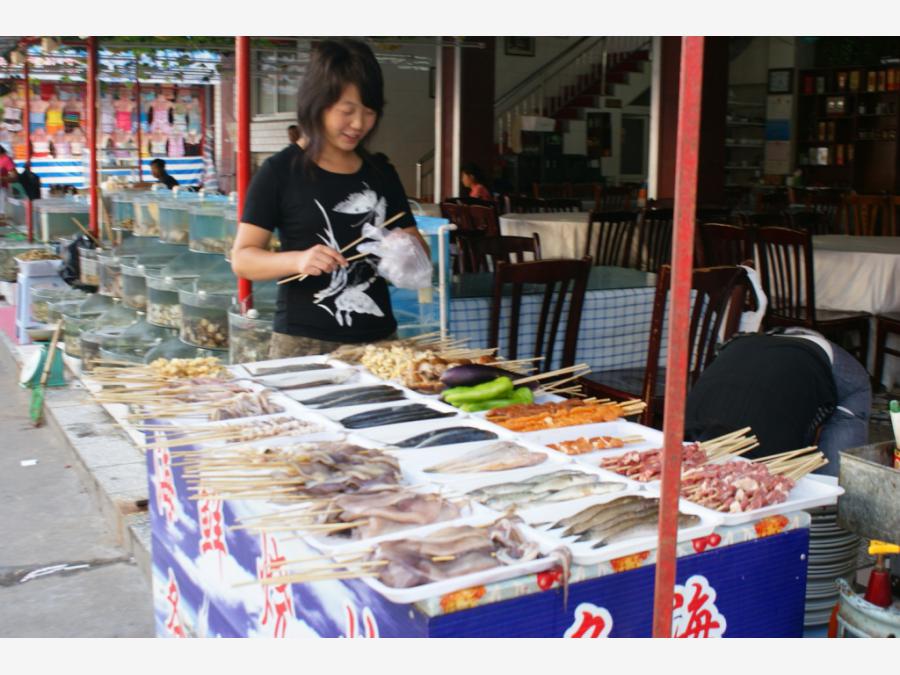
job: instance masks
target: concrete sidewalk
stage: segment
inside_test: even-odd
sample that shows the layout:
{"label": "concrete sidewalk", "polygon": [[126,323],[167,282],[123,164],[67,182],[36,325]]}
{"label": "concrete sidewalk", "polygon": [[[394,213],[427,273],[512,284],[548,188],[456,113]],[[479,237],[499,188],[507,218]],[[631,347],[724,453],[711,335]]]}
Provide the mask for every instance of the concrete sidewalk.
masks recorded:
{"label": "concrete sidewalk", "polygon": [[28,415],[30,392],[17,386],[19,366],[13,358],[14,348],[3,335],[0,347],[0,421],[3,439],[0,455],[0,542],[0,637],[153,637],[154,631],[150,585],[147,516],[134,502],[146,497],[146,471],[141,474],[142,456],[103,410],[89,402],[83,389],[48,390],[44,427],[34,429]]}

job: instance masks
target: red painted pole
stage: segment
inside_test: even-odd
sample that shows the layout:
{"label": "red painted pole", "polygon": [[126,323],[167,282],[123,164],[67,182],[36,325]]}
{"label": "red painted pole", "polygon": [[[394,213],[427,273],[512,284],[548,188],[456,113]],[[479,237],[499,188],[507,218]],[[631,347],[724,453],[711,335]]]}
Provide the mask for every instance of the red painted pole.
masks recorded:
{"label": "red painted pole", "polygon": [[[237,181],[238,203],[237,207],[239,216],[243,211],[247,190],[250,179],[250,59],[249,36],[236,36],[236,66],[237,126]],[[251,295],[252,291],[252,282],[243,278],[238,280],[238,299],[242,309],[249,309],[252,305]]]}
{"label": "red painted pole", "polygon": [[142,144],[142,140],[141,117],[142,107],[141,88],[139,78],[137,71],[137,64],[136,62],[135,85],[135,89],[137,116],[136,134],[137,156],[137,160],[139,176],[139,182],[143,184]]}
{"label": "red painted pole", "polygon": [[207,85],[201,85],[199,89],[199,94],[200,124],[200,132],[201,154],[202,155],[205,142],[207,127],[207,112],[206,108],[207,104]]}
{"label": "red painted pole", "polygon": [[680,492],[681,466],[689,346],[688,341],[691,304],[691,290],[700,122],[704,37],[683,37],[680,70],[674,217],[675,223],[672,246],[672,276],[669,309],[669,329],[664,412],[664,444],[660,506],[658,558],[656,568],[653,628],[653,637],[671,637],[676,574],[678,501]]}
{"label": "red painted pole", "polygon": [[[22,52],[25,54],[23,71],[25,82],[25,90],[24,115],[23,128],[25,136],[25,146],[26,150],[25,169],[30,172],[31,168],[32,148],[30,137],[31,135],[31,126],[30,122],[31,108],[30,102],[31,94],[29,63],[26,45]],[[26,195],[26,217],[28,242],[33,243],[33,204],[31,198]]]}
{"label": "red painted pole", "polygon": [[86,79],[87,99],[85,106],[87,115],[89,159],[88,183],[89,187],[89,224],[90,230],[95,237],[99,237],[99,228],[98,209],[99,189],[97,171],[98,140],[97,135],[97,85],[98,75],[97,44],[95,35],[87,38],[87,75]]}

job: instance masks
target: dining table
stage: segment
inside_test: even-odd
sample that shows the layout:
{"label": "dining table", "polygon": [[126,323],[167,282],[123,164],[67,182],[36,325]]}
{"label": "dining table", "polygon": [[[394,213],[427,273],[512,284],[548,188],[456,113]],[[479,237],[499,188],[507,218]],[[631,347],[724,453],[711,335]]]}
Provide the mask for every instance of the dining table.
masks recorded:
{"label": "dining table", "polygon": [[[900,237],[879,236],[820,235],[812,237],[816,308],[820,309],[869,312],[874,316],[871,320],[867,368],[873,373],[875,348],[875,314],[900,311]],[[882,383],[889,388],[900,379],[900,360],[887,354]],[[900,349],[900,336],[890,336],[888,345]]]}
{"label": "dining table", "polygon": [[540,236],[541,252],[543,259],[560,258],[580,258],[585,255],[585,247],[590,213],[586,212],[558,212],[554,213],[509,213],[501,216],[499,220],[501,235],[531,237],[535,232]]}

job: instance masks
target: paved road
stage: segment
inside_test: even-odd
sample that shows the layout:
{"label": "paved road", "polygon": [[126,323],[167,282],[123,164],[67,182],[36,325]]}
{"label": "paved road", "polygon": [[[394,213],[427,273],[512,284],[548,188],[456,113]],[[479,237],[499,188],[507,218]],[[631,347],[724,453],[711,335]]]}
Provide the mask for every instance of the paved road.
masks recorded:
{"label": "paved road", "polygon": [[[0,511],[0,637],[150,637],[154,635],[151,595],[149,584],[136,565],[117,544],[116,539],[81,480],[70,449],[51,428],[33,428],[28,416],[29,393],[17,386],[17,366],[4,345],[0,346]],[[22,460],[38,460],[36,465],[23,467]]]}

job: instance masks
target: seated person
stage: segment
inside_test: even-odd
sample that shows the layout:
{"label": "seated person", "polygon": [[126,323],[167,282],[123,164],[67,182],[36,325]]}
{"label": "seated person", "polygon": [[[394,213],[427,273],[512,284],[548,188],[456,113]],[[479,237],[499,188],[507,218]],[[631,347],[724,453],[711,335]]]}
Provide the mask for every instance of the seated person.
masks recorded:
{"label": "seated person", "polygon": [[178,185],[179,185],[178,181],[166,171],[165,167],[166,165],[164,159],[156,158],[151,161],[150,166],[153,177],[170,189]]}
{"label": "seated person", "polygon": [[853,356],[815,331],[799,328],[786,328],[759,334],[741,334],[724,345],[716,358],[703,372],[689,394],[686,404],[685,437],[690,440],[704,441],[749,425],[759,440],[760,446],[744,456],[751,458],[767,456],[816,444],[830,462],[817,472],[838,476],[839,451],[867,444],[871,389],[868,373]]}
{"label": "seated person", "polygon": [[469,198],[479,199],[487,201],[493,201],[493,196],[490,191],[484,184],[484,180],[480,169],[475,163],[465,163],[461,169],[461,181],[464,187],[469,188]]}

